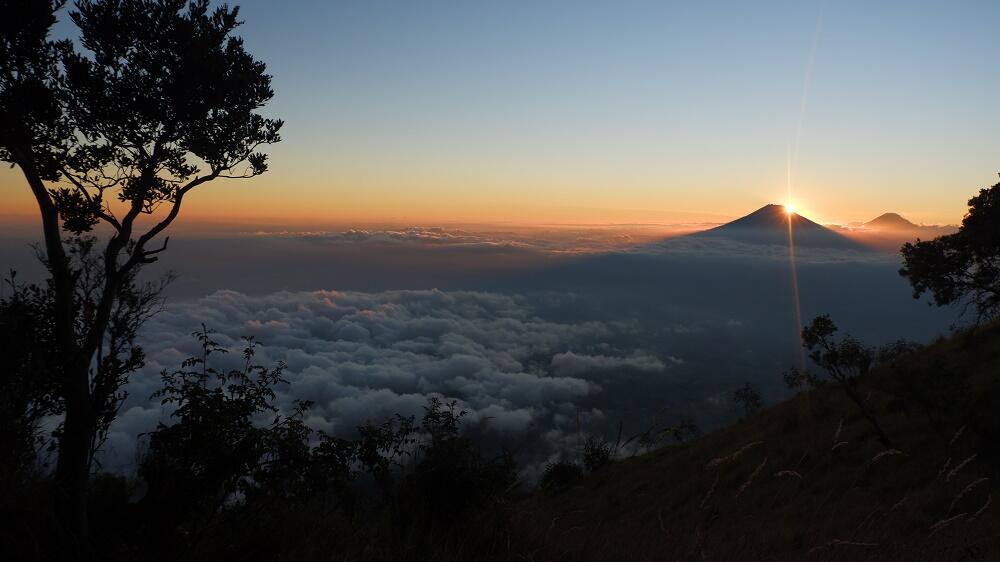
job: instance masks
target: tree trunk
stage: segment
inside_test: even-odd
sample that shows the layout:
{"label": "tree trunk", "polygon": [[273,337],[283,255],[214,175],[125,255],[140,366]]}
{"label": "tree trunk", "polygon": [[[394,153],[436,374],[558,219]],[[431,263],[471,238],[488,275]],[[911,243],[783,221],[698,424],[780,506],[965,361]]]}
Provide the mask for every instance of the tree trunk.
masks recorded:
{"label": "tree trunk", "polygon": [[869,409],[862,398],[851,384],[845,380],[841,382],[848,396],[858,407],[863,417],[867,420],[874,430],[881,444],[887,449],[892,449],[893,447],[891,442],[887,435],[882,428],[876,417]]}
{"label": "tree trunk", "polygon": [[56,514],[63,530],[79,548],[85,548],[88,534],[87,501],[91,459],[91,451],[94,435],[94,416],[89,389],[89,360],[76,362],[63,373],[66,410],[64,423],[59,441],[58,457],[55,476],[57,490],[56,503]]}
{"label": "tree trunk", "polygon": [[63,244],[58,212],[34,165],[34,159],[29,149],[14,151],[19,165],[38,203],[42,220],[47,266],[52,278],[55,311],[54,319],[57,350],[52,350],[59,358],[61,386],[66,409],[55,475],[56,492],[54,508],[59,523],[79,550],[85,545],[88,533],[87,518],[87,499],[90,465],[90,456],[94,430],[94,419],[89,380],[90,356],[81,352],[77,339],[73,304],[75,280]]}

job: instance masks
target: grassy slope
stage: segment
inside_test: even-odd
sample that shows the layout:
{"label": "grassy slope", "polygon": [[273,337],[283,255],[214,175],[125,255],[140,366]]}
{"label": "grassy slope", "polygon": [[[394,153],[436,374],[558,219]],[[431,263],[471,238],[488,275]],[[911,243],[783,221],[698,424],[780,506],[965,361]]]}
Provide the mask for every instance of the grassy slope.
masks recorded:
{"label": "grassy slope", "polygon": [[476,558],[538,560],[756,560],[761,559],[1000,560],[1000,506],[986,504],[1000,499],[997,486],[1000,469],[1000,326],[994,325],[975,334],[942,341],[874,372],[864,385],[898,453],[884,453],[868,426],[836,387],[828,386],[790,399],[745,421],[689,443],[624,460],[585,479],[578,487],[553,497],[539,496],[510,507],[509,522],[458,549]]}

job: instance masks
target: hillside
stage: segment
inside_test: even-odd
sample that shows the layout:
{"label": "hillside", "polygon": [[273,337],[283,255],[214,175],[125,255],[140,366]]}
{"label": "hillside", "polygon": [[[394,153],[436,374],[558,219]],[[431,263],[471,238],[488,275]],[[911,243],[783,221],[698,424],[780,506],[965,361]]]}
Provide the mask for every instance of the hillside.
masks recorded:
{"label": "hillside", "polygon": [[584,479],[578,486],[556,496],[540,495],[510,509],[511,527],[505,530],[510,550],[529,560],[959,560],[985,560],[1000,557],[1000,516],[995,505],[1000,451],[995,447],[1000,431],[1000,326],[994,325],[971,337],[962,336],[940,342],[875,371],[865,385],[897,450],[885,452],[839,389],[830,386],[787,400],[747,420],[683,445],[669,447],[619,462]]}

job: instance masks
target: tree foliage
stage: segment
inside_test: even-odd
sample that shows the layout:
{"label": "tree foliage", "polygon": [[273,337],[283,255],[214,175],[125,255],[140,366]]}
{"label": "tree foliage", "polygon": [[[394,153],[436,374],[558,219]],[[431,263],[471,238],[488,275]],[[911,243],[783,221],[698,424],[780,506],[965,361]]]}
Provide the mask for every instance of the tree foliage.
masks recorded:
{"label": "tree foliage", "polygon": [[66,0],[0,0],[0,79],[0,160],[13,163],[23,163],[31,166],[30,172],[45,180],[58,180],[59,158],[64,152],[63,147],[71,141],[72,131],[61,94],[67,87],[61,67],[62,58],[73,48],[69,41],[51,41],[47,35],[56,21],[56,12],[65,5]]}
{"label": "tree foliage", "polygon": [[899,273],[908,279],[912,287],[914,299],[928,292],[936,305],[943,306],[957,304],[974,307],[979,320],[996,318],[1000,311],[1000,182],[971,198],[968,203],[968,211],[957,233],[942,236],[928,241],[919,241],[905,244],[901,250],[905,262]]}

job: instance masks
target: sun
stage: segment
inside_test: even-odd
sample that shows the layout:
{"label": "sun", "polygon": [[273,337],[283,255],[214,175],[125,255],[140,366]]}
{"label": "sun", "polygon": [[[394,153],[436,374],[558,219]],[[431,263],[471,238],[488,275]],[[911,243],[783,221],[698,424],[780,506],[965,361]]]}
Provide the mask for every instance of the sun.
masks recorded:
{"label": "sun", "polygon": [[795,214],[795,207],[794,205],[790,203],[786,203],[785,205],[784,203],[784,211],[787,215],[791,215]]}

